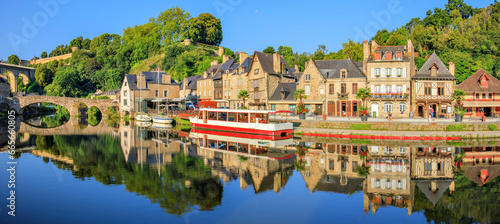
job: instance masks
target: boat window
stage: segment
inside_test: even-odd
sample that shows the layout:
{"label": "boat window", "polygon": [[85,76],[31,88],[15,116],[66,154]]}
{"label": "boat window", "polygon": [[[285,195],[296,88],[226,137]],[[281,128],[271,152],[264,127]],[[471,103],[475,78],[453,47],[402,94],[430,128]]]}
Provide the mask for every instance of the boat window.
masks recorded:
{"label": "boat window", "polygon": [[236,120],[237,113],[231,112],[229,113],[228,114],[228,121],[230,121],[235,122]]}
{"label": "boat window", "polygon": [[206,119],[211,120],[216,120],[216,112],[210,112],[209,110],[208,114],[208,118]]}
{"label": "boat window", "polygon": [[256,146],[255,145],[251,145],[250,148],[250,153],[254,155],[256,154]]}
{"label": "boat window", "polygon": [[229,142],[228,145],[229,152],[230,151],[236,152],[237,150],[237,144],[233,142]]}
{"label": "boat window", "polygon": [[203,146],[203,139],[201,138],[199,138],[199,144],[202,148]]}
{"label": "boat window", "polygon": [[242,153],[248,153],[248,148],[249,148],[248,144],[238,143],[238,151]]}
{"label": "boat window", "polygon": [[252,113],[251,116],[251,121],[249,122],[254,123],[268,123],[268,114],[258,113]]}
{"label": "boat window", "polygon": [[198,115],[199,120],[200,119],[203,119],[203,111],[200,111]]}
{"label": "boat window", "polygon": [[218,149],[228,150],[227,149],[227,142],[219,141],[218,144]]}
{"label": "boat window", "polygon": [[208,147],[211,148],[216,149],[217,147],[217,141],[213,140],[208,140]]}
{"label": "boat window", "polygon": [[227,112],[219,112],[218,115],[218,120],[221,121],[227,121]]}
{"label": "boat window", "polygon": [[238,122],[247,123],[248,123],[248,113],[238,113]]}

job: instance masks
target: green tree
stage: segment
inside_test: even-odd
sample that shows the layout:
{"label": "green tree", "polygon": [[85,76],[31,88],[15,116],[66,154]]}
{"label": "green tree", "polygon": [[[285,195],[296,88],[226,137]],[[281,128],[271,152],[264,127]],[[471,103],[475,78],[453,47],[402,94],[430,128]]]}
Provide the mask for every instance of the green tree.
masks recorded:
{"label": "green tree", "polygon": [[191,17],[189,13],[178,7],[173,7],[160,13],[156,20],[152,19],[151,21],[158,25],[160,36],[160,43],[163,45],[167,45],[171,43],[180,41],[187,35],[186,32],[189,27],[189,21]]}
{"label": "green tree", "polygon": [[8,62],[9,64],[18,65],[20,64],[20,60],[18,56],[13,54],[14,55],[10,55],[8,58]]}
{"label": "green tree", "polygon": [[82,48],[83,37],[81,36],[78,37],[70,41],[70,47],[77,47]]}
{"label": "green tree", "polygon": [[207,44],[214,45],[218,46],[221,42],[223,38],[222,31],[221,21],[212,15],[208,13],[203,13],[197,17],[189,19],[189,29],[186,30],[186,37],[190,39],[194,42],[199,42]]}
{"label": "green tree", "polygon": [[38,85],[42,87],[44,87],[48,85],[53,82],[52,81],[54,76],[53,70],[52,72],[48,67],[47,69],[47,64],[43,64],[45,65],[42,65],[35,70],[35,79]]}
{"label": "green tree", "polygon": [[247,90],[240,90],[240,92],[238,94],[238,98],[243,100],[243,107],[247,107],[244,105],[246,105],[245,103],[245,99],[250,97],[249,92],[248,94]]}
{"label": "green tree", "polygon": [[357,99],[361,99],[362,100],[365,107],[367,106],[366,104],[366,100],[370,98],[371,96],[370,92],[372,91],[368,88],[360,88],[356,93],[356,97]]}
{"label": "green tree", "polygon": [[307,99],[307,96],[305,94],[305,90],[303,89],[297,89],[294,93],[294,98],[295,100],[299,99],[299,102],[302,103],[303,99]]}
{"label": "green tree", "polygon": [[47,58],[47,56],[48,56],[46,51],[43,51],[41,55],[42,60],[43,58]]}
{"label": "green tree", "polygon": [[276,53],[275,49],[271,46],[267,47],[267,48],[263,50],[263,53],[272,54]]}

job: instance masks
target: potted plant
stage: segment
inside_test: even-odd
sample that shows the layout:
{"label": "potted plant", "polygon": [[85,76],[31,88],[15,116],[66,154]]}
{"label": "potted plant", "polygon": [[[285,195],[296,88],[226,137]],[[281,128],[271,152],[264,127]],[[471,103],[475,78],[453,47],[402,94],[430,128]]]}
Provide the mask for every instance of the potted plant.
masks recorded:
{"label": "potted plant", "polygon": [[459,89],[455,89],[452,95],[452,100],[455,101],[455,105],[454,112],[453,112],[455,116],[455,122],[462,122],[463,116],[464,116],[466,111],[464,107],[462,102],[464,99],[465,93],[463,90]]}
{"label": "potted plant", "polygon": [[303,99],[306,99],[307,97],[305,94],[305,90],[301,89],[299,89],[294,92],[294,98],[295,100],[299,99],[299,103],[296,109],[297,113],[298,115],[299,113],[299,119],[304,120],[305,120],[305,113],[308,113],[309,111],[305,106]]}
{"label": "potted plant", "polygon": [[368,109],[366,106],[366,100],[371,96],[370,91],[372,91],[368,88],[360,88],[356,93],[356,98],[360,99],[362,100],[364,105],[361,105],[360,108],[360,114],[359,112],[362,121],[367,121],[368,117]]}

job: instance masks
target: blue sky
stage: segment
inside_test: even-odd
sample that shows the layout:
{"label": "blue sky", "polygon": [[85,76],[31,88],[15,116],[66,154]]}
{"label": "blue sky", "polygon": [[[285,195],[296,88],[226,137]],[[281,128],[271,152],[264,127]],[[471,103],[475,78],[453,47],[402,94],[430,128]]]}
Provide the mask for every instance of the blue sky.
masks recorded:
{"label": "blue sky", "polygon": [[[350,38],[356,41],[372,38],[377,29],[394,29],[406,24],[412,18],[417,17],[424,18],[428,9],[443,8],[448,0],[424,0],[352,1],[328,1],[310,0],[306,1],[262,0],[193,0],[116,1],[40,0],[36,1],[20,0],[15,1],[1,0],[0,5],[3,20],[0,31],[0,59],[7,60],[9,55],[16,54],[23,59],[31,59],[34,55],[39,56],[44,51],[49,52],[58,45],[67,44],[74,38],[80,36],[90,39],[104,33],[113,33],[121,35],[126,27],[146,23],[148,19],[173,6],[179,6],[194,16],[207,12],[221,19],[224,38],[221,45],[236,51],[245,51],[251,53],[256,50],[261,51],[267,47],[291,46],[295,52],[314,52],[319,44],[325,44],[328,51],[336,51]],[[466,0],[465,2],[475,7],[485,7],[494,1],[476,1]]]}

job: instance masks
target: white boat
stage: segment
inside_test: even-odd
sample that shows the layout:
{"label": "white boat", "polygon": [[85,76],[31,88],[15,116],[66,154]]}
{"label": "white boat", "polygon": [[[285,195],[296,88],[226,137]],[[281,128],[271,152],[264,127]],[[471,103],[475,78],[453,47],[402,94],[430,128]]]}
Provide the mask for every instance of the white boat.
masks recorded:
{"label": "white boat", "polygon": [[191,131],[210,131],[214,134],[228,136],[272,140],[287,139],[293,137],[293,122],[269,122],[269,116],[281,113],[291,113],[291,111],[249,110],[229,109],[220,109],[204,108],[199,110],[199,115],[189,118],[194,129]]}
{"label": "white boat", "polygon": [[167,116],[158,115],[153,117],[153,121],[154,123],[165,124],[171,124],[173,121],[173,119]]}
{"label": "white boat", "polygon": [[140,121],[145,122],[143,121],[150,122],[152,120],[150,116],[146,114],[137,114],[135,117],[135,119],[138,121]]}
{"label": "white boat", "polygon": [[148,127],[152,125],[152,123],[148,121],[139,121],[135,123],[136,126],[141,127]]}

